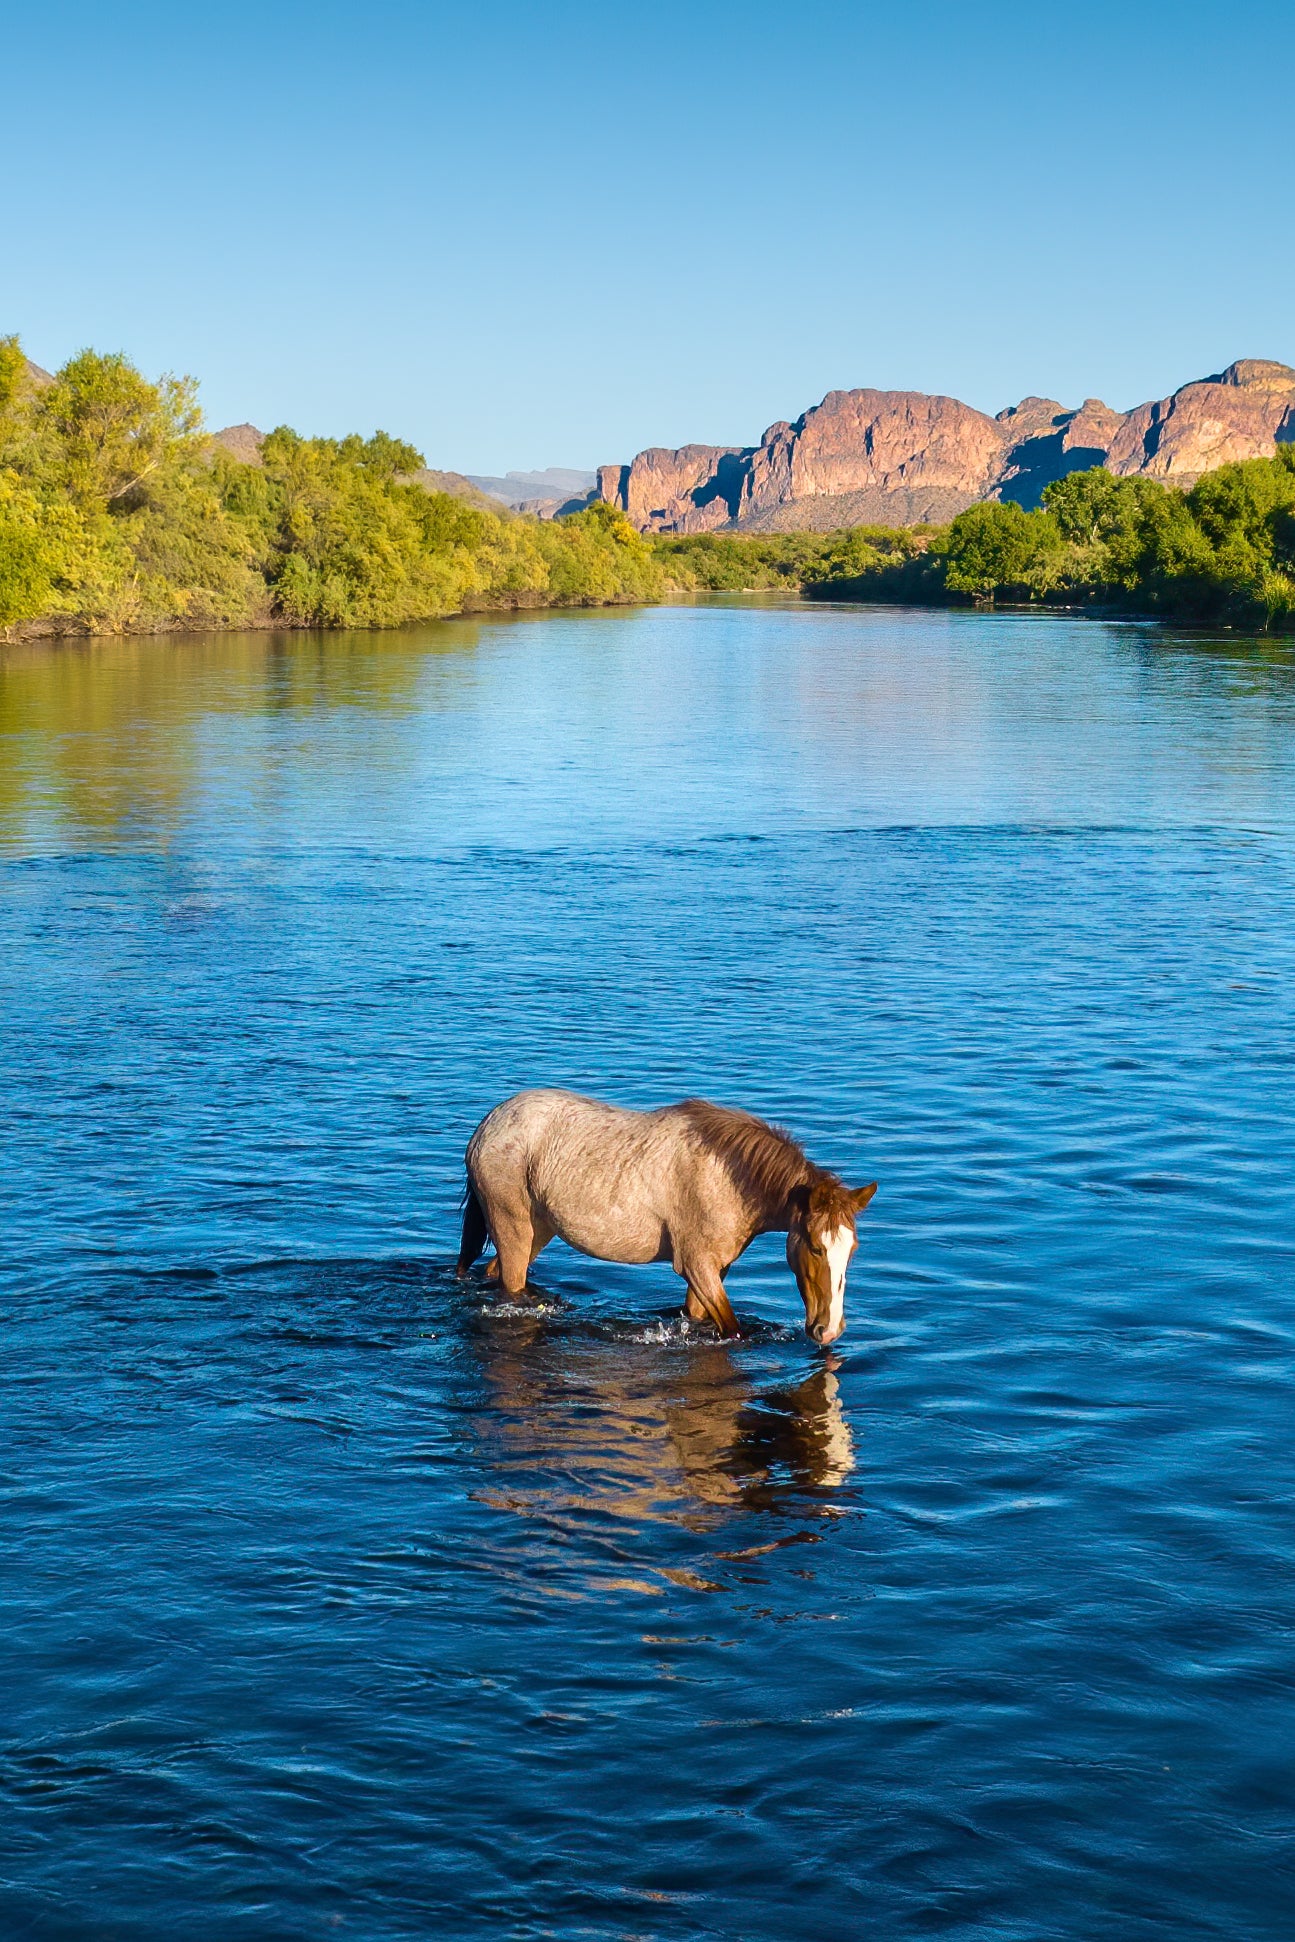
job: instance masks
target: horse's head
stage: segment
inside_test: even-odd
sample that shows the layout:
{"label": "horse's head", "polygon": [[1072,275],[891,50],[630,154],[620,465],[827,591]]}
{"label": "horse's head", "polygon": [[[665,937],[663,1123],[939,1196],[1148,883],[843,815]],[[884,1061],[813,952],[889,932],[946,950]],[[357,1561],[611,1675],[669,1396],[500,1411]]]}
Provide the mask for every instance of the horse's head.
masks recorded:
{"label": "horse's head", "polygon": [[796,1278],[806,1310],[806,1329],[811,1338],[824,1347],[837,1339],[844,1330],[844,1288],[849,1260],[857,1244],[855,1226],[856,1218],[878,1190],[875,1182],[856,1190],[828,1178],[794,1190],[786,1256]]}

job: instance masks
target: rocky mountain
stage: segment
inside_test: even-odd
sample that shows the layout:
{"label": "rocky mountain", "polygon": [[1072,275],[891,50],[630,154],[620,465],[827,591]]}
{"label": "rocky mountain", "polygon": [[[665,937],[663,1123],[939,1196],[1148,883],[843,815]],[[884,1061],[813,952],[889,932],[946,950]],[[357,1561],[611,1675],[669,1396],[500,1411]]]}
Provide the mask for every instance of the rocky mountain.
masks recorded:
{"label": "rocky mountain", "polygon": [[756,447],[689,446],[645,449],[628,465],[602,466],[592,496],[620,506],[640,530],[691,533],[733,528],[749,531],[821,530],[867,522],[895,526],[947,519],[977,500],[998,498],[1036,507],[1045,485],[1071,471],[1102,465],[1121,475],[1140,474],[1187,487],[1204,472],[1231,460],[1271,455],[1277,442],[1295,442],[1295,368],[1253,358],[1123,414],[1092,398],[1076,409],[1034,396],[991,417],[952,398],[911,392],[835,391],[794,422],[773,424]]}

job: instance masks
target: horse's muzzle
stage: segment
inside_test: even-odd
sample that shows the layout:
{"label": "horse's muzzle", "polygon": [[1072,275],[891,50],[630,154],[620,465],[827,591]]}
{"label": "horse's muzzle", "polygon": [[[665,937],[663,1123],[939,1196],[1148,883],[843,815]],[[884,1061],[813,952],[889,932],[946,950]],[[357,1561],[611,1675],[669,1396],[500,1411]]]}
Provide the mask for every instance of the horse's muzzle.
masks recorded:
{"label": "horse's muzzle", "polygon": [[833,1330],[828,1322],[816,1322],[807,1326],[807,1332],[817,1345],[825,1347],[836,1341],[845,1330],[844,1321],[837,1329]]}

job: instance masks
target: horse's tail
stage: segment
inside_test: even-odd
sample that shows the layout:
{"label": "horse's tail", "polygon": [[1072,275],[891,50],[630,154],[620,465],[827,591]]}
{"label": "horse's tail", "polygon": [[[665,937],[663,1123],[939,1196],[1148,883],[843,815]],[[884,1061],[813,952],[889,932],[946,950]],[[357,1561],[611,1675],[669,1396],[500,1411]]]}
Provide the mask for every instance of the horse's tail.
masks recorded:
{"label": "horse's tail", "polygon": [[456,1271],[459,1277],[463,1277],[485,1248],[488,1238],[488,1228],[481,1204],[469,1174],[466,1180],[462,1204],[463,1216],[462,1240]]}

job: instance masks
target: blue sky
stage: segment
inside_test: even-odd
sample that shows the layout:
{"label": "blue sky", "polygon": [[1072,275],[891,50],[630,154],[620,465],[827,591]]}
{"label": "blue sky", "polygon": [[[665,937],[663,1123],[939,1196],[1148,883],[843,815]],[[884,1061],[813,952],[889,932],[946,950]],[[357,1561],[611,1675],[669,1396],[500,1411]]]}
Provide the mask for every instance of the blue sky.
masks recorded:
{"label": "blue sky", "polygon": [[414,438],[433,464],[477,471],[625,459],[646,443],[747,442],[837,387],[868,384],[946,392],[993,411],[1029,392],[1129,406],[1246,354],[1295,360],[1295,152],[1290,107],[1295,11],[1289,4],[976,4],[594,5],[581,0],[446,7],[439,0],[177,5],[49,0],[2,23],[8,169],[0,231],[0,330],[17,329],[36,360],[52,366],[83,345],[126,350],[147,370],[197,374],[209,422],[290,423],[307,432],[385,429]]}

